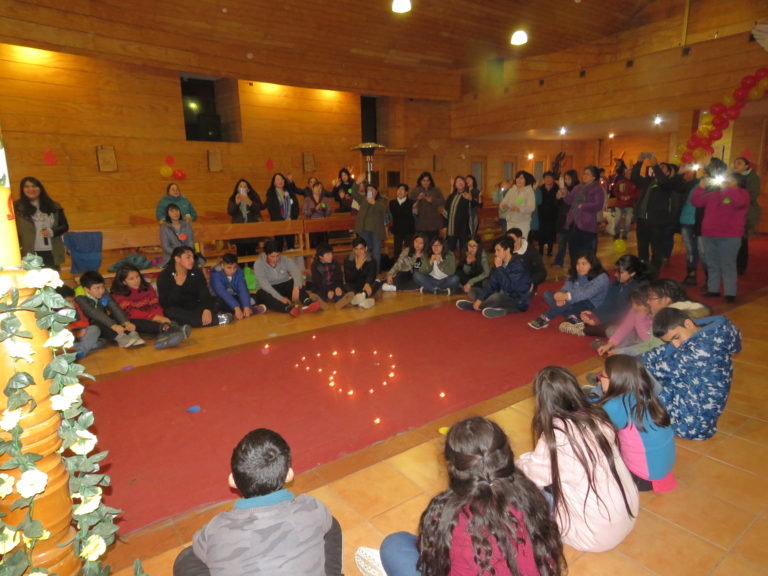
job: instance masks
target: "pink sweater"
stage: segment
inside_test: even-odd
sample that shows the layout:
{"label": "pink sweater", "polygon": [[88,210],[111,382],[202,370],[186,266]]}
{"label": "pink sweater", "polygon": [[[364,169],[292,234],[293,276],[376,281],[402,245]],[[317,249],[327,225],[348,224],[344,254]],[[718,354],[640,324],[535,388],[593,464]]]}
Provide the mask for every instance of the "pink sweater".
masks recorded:
{"label": "pink sweater", "polygon": [[630,308],[622,319],[616,330],[608,340],[615,347],[620,347],[633,330],[642,341],[646,341],[650,337],[653,319],[650,314],[638,314]]}
{"label": "pink sweater", "polygon": [[707,237],[734,238],[740,238],[744,235],[746,216],[750,201],[749,194],[743,189],[727,186],[717,190],[708,190],[700,186],[694,190],[690,202],[695,206],[705,208],[702,226],[702,236]]}
{"label": "pink sweater", "polygon": [[[599,552],[610,550],[623,541],[633,528],[639,509],[639,496],[631,475],[623,461],[618,447],[614,441],[613,462],[618,472],[634,518],[628,514],[619,487],[613,478],[607,460],[603,459],[598,461],[595,469],[590,472],[594,477],[595,492],[589,490],[588,478],[565,434],[561,430],[565,425],[563,421],[555,420],[555,437],[563,501],[556,512],[556,519],[564,543],[580,551]],[[542,436],[536,444],[534,451],[520,455],[517,465],[538,487],[542,488],[552,484],[552,469],[548,445]],[[586,439],[569,424],[572,434],[585,446],[588,442],[593,452],[600,453],[592,438]],[[605,426],[602,431],[611,441],[615,435],[612,428]]]}

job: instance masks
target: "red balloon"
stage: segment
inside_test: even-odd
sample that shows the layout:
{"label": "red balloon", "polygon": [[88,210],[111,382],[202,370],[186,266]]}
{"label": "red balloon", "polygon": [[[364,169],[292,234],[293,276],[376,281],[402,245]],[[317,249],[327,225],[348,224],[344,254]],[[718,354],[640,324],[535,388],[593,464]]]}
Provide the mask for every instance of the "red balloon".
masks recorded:
{"label": "red balloon", "polygon": [[707,138],[700,138],[699,148],[700,147],[706,149],[710,147],[711,147],[711,140],[708,136]]}
{"label": "red balloon", "polygon": [[[713,126],[717,129],[723,130],[727,128],[729,124],[729,119],[724,116],[716,116],[712,121]],[[727,108],[724,112],[727,112]]]}
{"label": "red balloon", "polygon": [[173,166],[174,162],[174,157],[171,155],[167,155],[165,159],[165,161],[166,165],[171,166]]}
{"label": "red balloon", "polygon": [[735,120],[739,118],[741,110],[734,105],[734,106],[728,108],[726,112],[727,117],[731,120]]}
{"label": "red balloon", "polygon": [[689,138],[688,142],[687,140],[687,145],[689,149],[694,149],[699,147],[700,145],[701,139],[698,135],[694,134]]}
{"label": "red balloon", "polygon": [[172,175],[174,179],[179,180],[183,180],[187,177],[186,176],[185,172],[181,169],[174,169]]}
{"label": "red balloon", "polygon": [[720,102],[719,102],[712,104],[709,109],[710,113],[714,116],[718,116],[723,114],[726,110],[726,106]]}
{"label": "red balloon", "polygon": [[737,101],[732,105],[732,109],[733,108],[740,110],[744,107],[745,103],[744,101]]}
{"label": "red balloon", "polygon": [[768,77],[768,68],[765,67],[758,69],[755,74],[755,77],[759,80]]}
{"label": "red balloon", "polygon": [[755,76],[747,75],[742,78],[741,82],[741,86],[747,90],[748,90],[756,85],[758,80]]}
{"label": "red balloon", "polygon": [[686,151],[681,157],[682,162],[687,164],[692,162],[694,160],[692,152],[688,151]]}
{"label": "red balloon", "polygon": [[714,154],[714,148],[710,145],[702,146],[702,147],[709,155]]}
{"label": "red balloon", "polygon": [[709,137],[712,142],[716,142],[722,138],[723,134],[721,130],[717,128],[714,129],[709,132]]}
{"label": "red balloon", "polygon": [[739,87],[733,91],[733,97],[735,101],[742,101],[746,100],[749,91],[741,87]]}

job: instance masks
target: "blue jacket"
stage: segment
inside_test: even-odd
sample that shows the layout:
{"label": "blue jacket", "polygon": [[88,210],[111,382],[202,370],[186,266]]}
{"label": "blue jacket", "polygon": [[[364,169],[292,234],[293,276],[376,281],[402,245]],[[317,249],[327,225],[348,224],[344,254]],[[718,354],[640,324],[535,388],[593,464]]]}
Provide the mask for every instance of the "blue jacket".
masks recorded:
{"label": "blue jacket", "polygon": [[733,371],[732,355],[741,350],[741,333],[725,316],[711,316],[694,321],[700,329],[677,348],[670,344],[655,348],[642,356],[643,362],[651,374],[658,380],[662,387],[659,397],[669,413],[677,436],[685,439],[700,440],[712,437],[717,430],[717,421],[725,406],[731,386]]}
{"label": "blue jacket", "polygon": [[518,301],[518,307],[520,311],[526,311],[529,305],[530,295],[531,279],[523,258],[519,255],[515,254],[507,264],[493,269],[486,285],[480,292],[477,298],[480,300],[485,300],[492,294],[502,291]]}
{"label": "blue jacket", "polygon": [[229,308],[233,310],[238,306],[242,309],[251,306],[250,300],[250,296],[242,269],[237,268],[231,283],[222,268],[222,264],[218,263],[210,272],[210,284],[215,295],[226,303]]}

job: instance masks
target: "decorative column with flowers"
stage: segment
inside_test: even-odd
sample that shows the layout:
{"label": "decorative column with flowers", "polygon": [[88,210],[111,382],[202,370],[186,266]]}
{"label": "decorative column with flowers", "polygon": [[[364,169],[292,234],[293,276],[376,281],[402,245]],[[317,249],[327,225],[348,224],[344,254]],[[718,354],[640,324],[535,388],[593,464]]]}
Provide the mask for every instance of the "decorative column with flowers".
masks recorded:
{"label": "decorative column with flowers", "polygon": [[[109,477],[100,472],[100,464],[107,452],[95,452],[97,438],[89,429],[95,418],[82,404],[84,368],[74,362],[75,354],[65,352],[73,344],[73,335],[66,329],[76,312],[54,289],[62,284],[57,272],[42,268],[42,258],[29,255],[21,261],[9,188],[0,187],[0,209],[8,212],[0,218],[0,384],[3,388],[0,398],[0,576],[40,576],[44,574],[102,576],[110,572],[99,562],[108,545],[114,541],[117,530],[114,520],[119,511],[105,506],[101,500],[102,489],[109,485]],[[0,133],[0,169],[6,169]],[[6,170],[0,181],[7,182]]]}

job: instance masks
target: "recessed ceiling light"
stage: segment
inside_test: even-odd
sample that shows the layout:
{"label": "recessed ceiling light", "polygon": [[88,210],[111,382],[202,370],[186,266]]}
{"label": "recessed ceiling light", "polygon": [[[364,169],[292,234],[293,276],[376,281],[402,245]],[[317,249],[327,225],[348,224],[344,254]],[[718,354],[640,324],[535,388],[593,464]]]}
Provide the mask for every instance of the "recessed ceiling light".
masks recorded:
{"label": "recessed ceiling light", "polygon": [[392,11],[396,13],[406,13],[411,11],[411,4],[410,0],[393,0],[392,5]]}
{"label": "recessed ceiling light", "polygon": [[615,137],[615,133],[612,132],[608,134],[608,138],[611,139],[613,139]]}
{"label": "recessed ceiling light", "polygon": [[526,32],[522,30],[517,30],[512,34],[511,38],[510,43],[517,46],[526,44],[528,40],[528,36]]}
{"label": "recessed ceiling light", "polygon": [[564,126],[562,126],[559,131],[560,136],[561,135],[565,135],[567,132],[567,128]]}
{"label": "recessed ceiling light", "polygon": [[660,125],[663,121],[662,117],[658,114],[654,117],[654,125]]}

